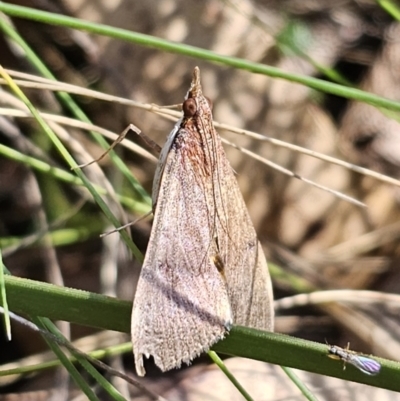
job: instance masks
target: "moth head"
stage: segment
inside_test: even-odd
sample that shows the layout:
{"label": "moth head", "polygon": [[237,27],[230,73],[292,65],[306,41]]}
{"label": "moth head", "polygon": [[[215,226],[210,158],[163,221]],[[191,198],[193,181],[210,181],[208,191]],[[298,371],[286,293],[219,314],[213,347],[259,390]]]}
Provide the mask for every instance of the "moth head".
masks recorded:
{"label": "moth head", "polygon": [[202,90],[200,78],[200,71],[198,67],[195,67],[193,73],[191,85],[183,103],[182,108],[185,118],[190,118],[195,116],[196,112],[200,109],[202,109],[202,112],[207,114],[211,113],[212,106],[212,102],[206,97],[202,94]]}

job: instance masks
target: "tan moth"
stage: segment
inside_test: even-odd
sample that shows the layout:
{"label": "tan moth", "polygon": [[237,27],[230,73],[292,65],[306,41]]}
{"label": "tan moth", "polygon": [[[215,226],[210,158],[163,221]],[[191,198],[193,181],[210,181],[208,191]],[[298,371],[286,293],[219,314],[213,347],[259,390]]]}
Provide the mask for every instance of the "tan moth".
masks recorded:
{"label": "tan moth", "polygon": [[265,257],[248,213],[234,174],[223,149],[220,138],[214,127],[210,105],[202,93],[199,68],[195,67],[191,85],[183,104],[183,116],[175,126],[162,149],[153,184],[153,204],[154,220],[148,247],[137,287],[132,314],[132,338],[137,374],[144,376],[143,357],[153,357],[156,365],[163,371],[179,367],[208,349],[227,334],[233,324],[272,331],[274,315],[272,286]]}

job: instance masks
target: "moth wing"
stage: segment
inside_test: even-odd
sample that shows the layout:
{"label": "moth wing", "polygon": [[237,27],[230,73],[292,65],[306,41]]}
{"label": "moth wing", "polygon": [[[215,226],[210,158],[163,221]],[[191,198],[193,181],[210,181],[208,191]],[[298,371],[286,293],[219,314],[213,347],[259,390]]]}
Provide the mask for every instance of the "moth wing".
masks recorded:
{"label": "moth wing", "polygon": [[215,208],[207,205],[207,188],[211,188],[211,178],[202,178],[184,158],[184,151],[172,146],[166,159],[160,183],[152,231],[136,292],[132,314],[131,331],[137,373],[142,376],[146,373],[143,367],[143,356],[153,356],[156,365],[164,371],[181,366],[182,362],[188,363],[224,336],[232,323],[232,315],[225,278],[216,267],[213,232]]}
{"label": "moth wing", "polygon": [[216,151],[220,154],[217,171],[214,178],[215,197],[218,211],[217,224],[218,240],[220,247],[222,259],[226,268],[225,272],[228,285],[228,291],[234,318],[234,324],[270,331],[273,331],[274,325],[273,292],[267,262],[248,212],[234,173],[226,157],[219,136],[215,141]]}

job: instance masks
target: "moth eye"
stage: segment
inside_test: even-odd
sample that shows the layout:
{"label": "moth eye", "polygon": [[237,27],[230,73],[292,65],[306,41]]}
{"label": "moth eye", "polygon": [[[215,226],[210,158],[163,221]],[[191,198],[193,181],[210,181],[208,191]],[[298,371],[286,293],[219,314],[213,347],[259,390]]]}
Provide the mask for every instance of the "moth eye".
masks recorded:
{"label": "moth eye", "polygon": [[184,114],[185,117],[190,117],[194,116],[197,110],[197,106],[195,100],[191,98],[190,98],[186,100],[185,100],[182,107]]}

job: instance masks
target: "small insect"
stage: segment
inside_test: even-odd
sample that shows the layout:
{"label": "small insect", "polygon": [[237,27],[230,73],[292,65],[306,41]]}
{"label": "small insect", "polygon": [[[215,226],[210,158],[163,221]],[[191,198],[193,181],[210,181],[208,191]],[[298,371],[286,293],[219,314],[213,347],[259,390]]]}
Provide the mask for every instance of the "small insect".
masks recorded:
{"label": "small insect", "polygon": [[345,349],[333,345],[329,345],[328,353],[329,351],[328,357],[338,360],[342,360],[344,362],[343,369],[346,370],[346,362],[352,365],[364,373],[372,376],[377,375],[380,371],[381,367],[380,363],[373,359],[369,357],[357,354],[357,353],[349,350],[350,342]]}

